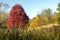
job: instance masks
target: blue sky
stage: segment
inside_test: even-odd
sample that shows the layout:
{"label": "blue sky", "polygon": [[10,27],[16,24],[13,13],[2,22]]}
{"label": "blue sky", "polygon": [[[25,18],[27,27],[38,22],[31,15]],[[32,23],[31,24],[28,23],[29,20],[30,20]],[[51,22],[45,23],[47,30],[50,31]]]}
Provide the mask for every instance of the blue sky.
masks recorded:
{"label": "blue sky", "polygon": [[8,10],[9,11],[10,11],[12,6],[16,4],[17,4],[17,3],[22,5],[26,13],[29,17],[30,18],[32,18],[38,14],[39,14],[39,11],[40,13],[43,9],[50,8],[54,11],[56,11],[57,5],[60,1],[60,0],[0,0],[0,2],[7,3],[11,6]]}

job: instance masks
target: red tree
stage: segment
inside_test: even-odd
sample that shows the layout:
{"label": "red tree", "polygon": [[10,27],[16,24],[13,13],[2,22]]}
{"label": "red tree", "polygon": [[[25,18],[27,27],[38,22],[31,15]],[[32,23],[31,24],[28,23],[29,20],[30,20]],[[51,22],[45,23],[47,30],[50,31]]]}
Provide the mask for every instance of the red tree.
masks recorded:
{"label": "red tree", "polygon": [[29,23],[29,18],[26,14],[24,10],[21,5],[17,4],[13,6],[9,16],[8,19],[7,24],[7,28],[10,28],[16,26],[20,26],[24,27],[25,25]]}

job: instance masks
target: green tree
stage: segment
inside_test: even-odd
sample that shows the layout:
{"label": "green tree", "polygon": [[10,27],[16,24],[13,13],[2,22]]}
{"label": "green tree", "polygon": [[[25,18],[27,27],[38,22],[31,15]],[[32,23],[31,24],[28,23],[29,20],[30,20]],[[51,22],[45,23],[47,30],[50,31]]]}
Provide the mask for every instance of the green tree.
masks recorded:
{"label": "green tree", "polygon": [[60,3],[58,3],[58,7],[57,10],[59,13],[59,14],[58,17],[59,15],[58,20],[58,24],[60,24]]}
{"label": "green tree", "polygon": [[43,16],[48,18],[49,20],[48,21],[50,24],[51,20],[52,11],[49,7],[48,9],[44,9],[42,12],[42,14]]}
{"label": "green tree", "polygon": [[58,23],[58,20],[57,20],[59,16],[59,13],[58,12],[54,12],[53,16],[54,18],[55,23]]}
{"label": "green tree", "polygon": [[57,12],[58,10],[60,14],[60,3],[58,3],[58,5]]}
{"label": "green tree", "polygon": [[48,20],[49,20],[46,16],[42,15],[41,18],[41,24],[44,25],[48,24],[49,23]]}
{"label": "green tree", "polygon": [[0,15],[2,10],[3,11],[2,9],[7,10],[10,6],[6,3],[0,2]]}
{"label": "green tree", "polygon": [[1,13],[2,2],[0,4],[0,15]]}

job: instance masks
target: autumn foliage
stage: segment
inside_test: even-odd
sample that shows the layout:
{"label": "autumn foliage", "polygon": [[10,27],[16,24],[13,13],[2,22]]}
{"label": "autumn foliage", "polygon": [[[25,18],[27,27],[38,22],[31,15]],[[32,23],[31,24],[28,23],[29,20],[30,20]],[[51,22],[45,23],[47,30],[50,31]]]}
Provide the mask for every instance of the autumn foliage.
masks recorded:
{"label": "autumn foliage", "polygon": [[11,10],[10,14],[8,18],[7,24],[7,28],[13,27],[16,26],[20,26],[24,27],[25,25],[29,23],[29,18],[26,14],[24,10],[21,5],[17,4],[13,6]]}

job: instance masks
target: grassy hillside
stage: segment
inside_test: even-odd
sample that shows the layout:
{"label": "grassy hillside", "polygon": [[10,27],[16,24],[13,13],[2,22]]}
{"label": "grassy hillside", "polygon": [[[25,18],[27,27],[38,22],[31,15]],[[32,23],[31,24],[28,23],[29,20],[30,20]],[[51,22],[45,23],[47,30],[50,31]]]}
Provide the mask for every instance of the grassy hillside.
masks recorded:
{"label": "grassy hillside", "polygon": [[0,29],[0,40],[60,40],[60,26],[55,26],[57,25],[53,26],[49,28],[42,28],[42,27],[38,29],[28,30],[30,31],[21,29],[17,30],[19,29],[9,29],[11,30],[6,29],[4,30]]}

